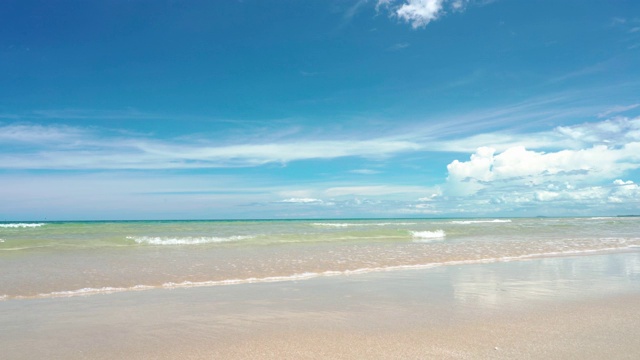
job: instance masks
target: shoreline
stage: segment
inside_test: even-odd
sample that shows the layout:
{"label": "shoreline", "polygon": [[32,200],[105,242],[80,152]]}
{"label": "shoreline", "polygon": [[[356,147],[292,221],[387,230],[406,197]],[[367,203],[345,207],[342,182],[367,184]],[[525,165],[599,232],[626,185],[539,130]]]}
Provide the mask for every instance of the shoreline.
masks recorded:
{"label": "shoreline", "polygon": [[620,254],[640,252],[637,246],[628,247],[562,251],[528,254],[517,256],[508,256],[497,258],[488,258],[464,260],[455,260],[422,264],[402,265],[395,265],[383,267],[350,269],[344,270],[332,270],[320,272],[312,272],[298,273],[291,275],[282,275],[236,279],[172,282],[155,285],[140,284],[128,287],[120,287],[110,286],[98,288],[89,287],[73,290],[66,290],[34,295],[22,295],[12,296],[4,294],[0,296],[0,301],[44,299],[53,298],[84,297],[98,295],[109,295],[117,293],[145,291],[166,289],[166,290],[224,286],[264,283],[276,283],[294,281],[302,281],[329,277],[352,276],[401,271],[418,271],[450,266],[505,263],[555,258],[564,258]]}
{"label": "shoreline", "polygon": [[560,257],[511,262],[460,265],[419,270],[399,271],[273,283],[258,283],[233,286],[168,289],[119,293],[101,296],[5,301],[0,303],[0,316],[4,323],[0,343],[8,359],[53,358],[76,358],[105,359],[119,357],[136,359],[151,358],[265,358],[381,358],[578,358],[629,358],[640,351],[636,341],[640,332],[640,253],[630,252],[576,257]]}

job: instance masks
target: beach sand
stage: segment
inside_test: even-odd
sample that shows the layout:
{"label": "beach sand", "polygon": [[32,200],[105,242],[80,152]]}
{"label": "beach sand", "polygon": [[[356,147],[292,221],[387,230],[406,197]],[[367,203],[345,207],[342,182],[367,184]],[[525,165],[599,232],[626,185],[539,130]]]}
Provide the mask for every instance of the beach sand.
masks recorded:
{"label": "beach sand", "polygon": [[452,266],[429,269],[319,278],[304,281],[237,285],[167,290],[139,291],[82,297],[1,301],[0,306],[1,331],[0,344],[3,359],[111,359],[115,358],[146,359],[441,359],[637,359],[640,352],[640,252],[629,252],[565,258],[552,258],[513,262]]}

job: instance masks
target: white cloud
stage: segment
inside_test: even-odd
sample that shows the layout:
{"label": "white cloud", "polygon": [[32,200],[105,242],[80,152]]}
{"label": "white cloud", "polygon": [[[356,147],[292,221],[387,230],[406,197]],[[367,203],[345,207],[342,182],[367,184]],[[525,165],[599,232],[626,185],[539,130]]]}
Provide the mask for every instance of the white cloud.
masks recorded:
{"label": "white cloud", "polygon": [[571,139],[584,143],[618,144],[618,145],[640,140],[640,116],[632,119],[624,117],[616,117],[604,121],[592,123],[586,123],[574,126],[560,127],[556,128],[557,132]]}
{"label": "white cloud", "polygon": [[379,174],[380,172],[380,171],[368,169],[354,169],[356,170],[351,170],[350,173],[365,175],[370,175]]}
{"label": "white cloud", "polygon": [[438,190],[437,188],[437,192],[433,193],[427,197],[423,197],[418,199],[418,201],[423,202],[429,202],[433,201],[438,197],[442,195],[439,188]]}
{"label": "white cloud", "polygon": [[344,18],[349,19],[353,18],[363,6],[364,5],[369,1],[367,0],[358,0],[358,1],[346,10],[344,14]]}
{"label": "white cloud", "polygon": [[628,111],[636,108],[640,106],[640,104],[632,104],[626,106],[618,105],[608,109],[602,112],[597,115],[599,118],[604,118],[609,116],[615,114]]}
{"label": "white cloud", "polygon": [[323,200],[319,199],[311,198],[288,198],[290,199],[285,199],[280,201],[280,202],[287,203],[300,203],[304,204],[317,203],[323,203]]}
{"label": "white cloud", "polygon": [[448,174],[448,184],[452,193],[465,194],[472,194],[487,187],[491,182],[504,181],[525,185],[529,184],[534,185],[567,179],[575,181],[589,181],[594,182],[617,176],[629,170],[640,168],[640,142],[633,142],[619,148],[612,148],[602,145],[598,145],[591,148],[578,150],[564,150],[556,152],[547,153],[528,150],[522,146],[512,147],[496,155],[494,149],[486,147],[480,148],[471,157],[469,161],[462,162],[455,160],[447,166]]}
{"label": "white cloud", "polygon": [[350,196],[375,196],[396,195],[407,194],[411,195],[429,193],[433,192],[432,188],[417,186],[405,186],[397,185],[399,186],[383,185],[371,185],[369,186],[347,186],[327,188],[324,192],[327,196],[333,197]]}
{"label": "white cloud", "polygon": [[529,133],[501,132],[483,133],[466,137],[444,141],[431,141],[429,149],[437,149],[441,151],[464,152],[472,152],[481,147],[490,147],[499,152],[504,151],[512,147],[523,146],[530,149],[580,149],[598,144],[610,146],[622,146],[631,142],[640,141],[640,117],[632,118],[618,116],[613,118],[597,122],[591,122],[568,126],[559,126],[549,131],[544,131]]}
{"label": "white cloud", "polygon": [[8,125],[0,128],[0,140],[31,146],[27,150],[13,148],[0,154],[0,168],[7,169],[175,169],[258,166],[269,163],[285,163],[298,160],[319,159],[330,159],[344,157],[361,157],[379,159],[403,152],[421,150],[423,146],[414,141],[390,138],[377,138],[365,140],[316,140],[245,144],[217,145],[203,141],[195,143],[188,139],[159,140],[139,137],[108,137],[80,128],[56,126],[26,125]]}
{"label": "white cloud", "polygon": [[469,0],[453,0],[451,5],[454,10],[459,11],[463,11],[469,2]]}
{"label": "white cloud", "polygon": [[[411,24],[412,28],[417,29],[423,27],[436,20],[446,13],[445,6],[455,12],[463,12],[472,0],[402,0],[400,5],[396,5],[399,0],[378,0],[376,4],[376,10],[379,11],[383,8],[391,11],[392,15],[406,22]],[[487,4],[487,1],[482,4]]]}
{"label": "white cloud", "polygon": [[396,51],[404,49],[410,46],[410,44],[405,42],[401,43],[397,43],[387,49],[387,50],[392,51]]}
{"label": "white cloud", "polygon": [[574,203],[580,205],[596,205],[619,204],[626,203],[631,205],[640,202],[640,186],[632,181],[625,181],[617,179],[611,185],[595,186],[587,186],[580,188],[567,187],[553,191],[541,190],[533,192],[532,198],[525,200],[530,202],[534,201],[543,202],[565,202]]}
{"label": "white cloud", "polygon": [[[447,166],[448,176],[445,188],[445,195],[468,199],[486,209],[493,205],[497,209],[519,208],[546,205],[561,208],[576,207],[575,211],[603,211],[616,204],[635,207],[640,200],[640,187],[631,180],[624,181],[617,178],[632,170],[640,169],[640,142],[628,142],[619,146],[596,145],[589,148],[572,150],[568,149],[552,152],[533,151],[521,146],[512,147],[500,152],[488,147],[481,147],[466,161],[455,160]],[[623,132],[619,127],[604,122],[599,124],[592,124],[573,130],[600,129],[594,133]],[[600,137],[580,132],[580,139],[598,140]],[[466,209],[472,209],[471,203],[467,202]]]}
{"label": "white cloud", "polygon": [[426,26],[430,22],[437,19],[441,14],[443,10],[443,0],[407,0],[407,2],[398,8],[395,13],[400,19],[410,23],[414,29]]}
{"label": "white cloud", "polygon": [[77,141],[89,135],[90,132],[85,129],[76,128],[68,126],[57,125],[51,126],[15,124],[12,125],[0,126],[0,140],[4,142],[19,143],[33,143],[38,144],[43,142],[48,143],[67,143]]}
{"label": "white cloud", "polygon": [[620,203],[632,201],[640,201],[640,186],[632,181],[631,180],[625,181],[620,179],[616,179],[613,184],[615,185],[608,195],[608,201],[615,203]]}

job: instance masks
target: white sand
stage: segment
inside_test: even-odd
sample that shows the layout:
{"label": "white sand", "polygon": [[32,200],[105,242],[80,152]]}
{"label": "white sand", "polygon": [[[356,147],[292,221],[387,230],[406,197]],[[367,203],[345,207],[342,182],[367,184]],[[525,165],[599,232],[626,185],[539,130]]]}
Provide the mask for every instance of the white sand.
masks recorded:
{"label": "white sand", "polygon": [[640,253],[627,253],[492,264],[472,265],[416,271],[405,271],[291,282],[170,290],[157,290],[71,298],[0,301],[0,357],[8,359],[298,359],[495,359],[638,359],[640,352]]}

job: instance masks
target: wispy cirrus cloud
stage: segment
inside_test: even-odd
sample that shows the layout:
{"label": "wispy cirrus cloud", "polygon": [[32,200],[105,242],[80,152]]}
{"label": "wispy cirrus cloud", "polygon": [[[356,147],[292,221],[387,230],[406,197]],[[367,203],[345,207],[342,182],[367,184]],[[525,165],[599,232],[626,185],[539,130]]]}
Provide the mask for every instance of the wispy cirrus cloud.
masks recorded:
{"label": "wispy cirrus cloud", "polygon": [[639,107],[640,105],[640,104],[632,104],[630,105],[617,105],[610,108],[598,114],[598,118],[605,118],[614,114],[622,113]]}
{"label": "wispy cirrus cloud", "polygon": [[323,200],[312,198],[288,198],[290,199],[285,199],[280,201],[280,202],[285,203],[291,203],[310,204],[314,203],[316,204],[323,203]]}
{"label": "wispy cirrus cloud", "polygon": [[258,166],[269,163],[284,163],[295,161],[313,159],[330,159],[344,157],[382,158],[403,152],[420,150],[423,145],[407,140],[391,138],[377,138],[361,140],[305,140],[244,144],[217,145],[211,141],[201,141],[195,144],[178,139],[163,140],[150,138],[115,136],[106,136],[96,130],[66,126],[22,125],[10,125],[0,127],[0,138],[11,145],[28,143],[33,146],[26,150],[7,149],[0,157],[0,168],[7,169],[175,169]]}
{"label": "wispy cirrus cloud", "polygon": [[[519,131],[515,129],[490,131],[482,130],[518,120],[558,116],[558,112],[544,107],[549,103],[536,102],[484,112],[477,112],[419,126],[413,125],[398,129],[384,137],[375,137],[376,130],[367,134],[343,134],[339,140],[319,137],[300,137],[297,130],[292,136],[265,138],[262,142],[254,141],[258,136],[249,136],[253,141],[245,143],[227,139],[212,139],[203,134],[173,138],[161,138],[92,127],[74,127],[66,125],[17,124],[0,126],[0,145],[4,150],[0,155],[0,169],[52,169],[59,170],[90,169],[177,169],[240,167],[253,167],[273,163],[284,164],[297,161],[356,157],[377,160],[383,160],[403,154],[422,152],[453,152],[470,153],[481,147],[490,147],[500,152],[519,145],[531,149],[582,149],[596,145],[619,146],[640,140],[640,122],[638,118],[616,117],[602,121],[569,126],[560,126],[553,129],[534,132]],[[584,114],[585,109],[564,109],[566,116],[576,113]],[[359,170],[354,172],[371,175],[375,172]],[[603,112],[591,109],[593,113]]]}
{"label": "wispy cirrus cloud", "polygon": [[410,46],[410,44],[405,42],[401,42],[403,43],[397,43],[386,49],[389,51],[398,51],[406,48]]}
{"label": "wispy cirrus cloud", "polygon": [[83,139],[91,133],[88,129],[61,125],[48,126],[42,125],[11,124],[11,125],[0,126],[0,141],[8,144],[23,143],[44,144],[65,143],[72,143]]}
{"label": "wispy cirrus cloud", "polygon": [[378,174],[381,172],[377,170],[367,169],[354,169],[356,170],[351,170],[350,173],[356,174],[367,175],[371,175]]}

